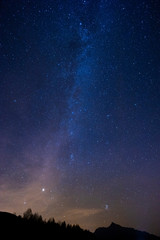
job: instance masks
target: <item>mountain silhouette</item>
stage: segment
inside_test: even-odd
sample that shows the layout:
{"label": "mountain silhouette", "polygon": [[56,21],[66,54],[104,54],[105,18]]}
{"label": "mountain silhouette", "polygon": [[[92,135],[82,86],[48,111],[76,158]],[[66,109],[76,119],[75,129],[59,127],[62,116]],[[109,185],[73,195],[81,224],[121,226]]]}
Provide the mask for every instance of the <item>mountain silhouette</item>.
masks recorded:
{"label": "mountain silhouette", "polygon": [[33,214],[31,209],[29,209],[21,216],[17,216],[13,214],[6,212],[0,212],[0,229],[2,238],[7,239],[52,239],[57,240],[61,239],[74,240],[116,240],[160,240],[160,238],[154,235],[144,232],[136,230],[132,228],[121,227],[120,225],[113,223],[107,228],[102,227],[97,229],[94,233],[89,232],[91,231],[81,229],[78,225],[73,225],[67,224],[63,222],[56,223],[53,217],[47,221],[42,219],[42,218],[38,213]]}
{"label": "mountain silhouette", "polygon": [[160,240],[160,238],[154,235],[142,231],[136,230],[132,228],[123,227],[119,225],[112,222],[110,226],[106,228],[104,227],[103,227],[96,229],[95,233],[94,233],[97,238],[97,239],[102,240],[121,240],[119,239],[128,240]]}

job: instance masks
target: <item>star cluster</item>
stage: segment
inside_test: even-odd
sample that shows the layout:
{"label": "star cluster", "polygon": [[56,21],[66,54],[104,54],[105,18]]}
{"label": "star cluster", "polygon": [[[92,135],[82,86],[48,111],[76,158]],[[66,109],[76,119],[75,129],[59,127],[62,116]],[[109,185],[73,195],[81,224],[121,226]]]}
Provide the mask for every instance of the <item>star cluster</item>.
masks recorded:
{"label": "star cluster", "polygon": [[54,0],[23,0],[19,1],[1,0],[0,6],[0,132],[0,210],[15,212],[22,214],[28,207],[48,218],[53,216],[57,220],[65,220],[71,223],[76,223],[83,227],[93,231],[100,226],[107,226],[113,222],[151,232],[160,235],[159,228],[160,208],[159,204],[160,194],[159,184],[160,180],[160,152],[159,148],[160,136],[160,86],[159,82],[160,74],[160,48],[159,44],[160,30],[160,24],[159,15],[160,5],[158,0],[129,1],[115,0]]}

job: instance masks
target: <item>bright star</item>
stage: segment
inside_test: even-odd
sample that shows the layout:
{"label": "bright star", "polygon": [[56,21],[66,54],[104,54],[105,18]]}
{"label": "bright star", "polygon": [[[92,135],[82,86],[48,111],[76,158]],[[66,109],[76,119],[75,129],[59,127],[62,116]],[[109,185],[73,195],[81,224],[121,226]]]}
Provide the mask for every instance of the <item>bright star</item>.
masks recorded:
{"label": "bright star", "polygon": [[44,192],[45,192],[45,188],[42,188],[41,191]]}
{"label": "bright star", "polygon": [[105,206],[105,210],[108,210],[109,206],[107,203]]}

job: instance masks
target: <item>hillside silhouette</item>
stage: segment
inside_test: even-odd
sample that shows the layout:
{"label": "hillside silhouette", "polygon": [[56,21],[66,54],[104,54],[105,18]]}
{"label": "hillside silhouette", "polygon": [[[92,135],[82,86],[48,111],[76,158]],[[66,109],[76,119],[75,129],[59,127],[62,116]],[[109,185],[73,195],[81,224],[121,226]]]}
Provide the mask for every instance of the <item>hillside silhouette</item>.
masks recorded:
{"label": "hillside silhouette", "polygon": [[58,222],[60,223],[55,222],[54,218],[50,219],[47,221],[42,219],[42,216],[37,213],[33,214],[31,209],[29,209],[21,216],[17,216],[13,214],[6,212],[0,212],[0,226],[1,236],[3,236],[3,239],[45,239],[49,239],[60,240],[58,239],[79,240],[119,240],[123,239],[124,240],[160,240],[160,238],[145,232],[138,231],[131,228],[125,228],[113,223],[107,228],[99,228],[93,233],[87,230],[83,230],[79,225],[71,225],[64,222]]}
{"label": "hillside silhouette", "polygon": [[3,239],[36,239],[56,239],[54,240],[61,239],[66,239],[70,240],[74,239],[81,240],[79,239],[90,240],[95,239],[93,234],[90,232],[86,230],[81,229],[78,225],[74,225],[66,224],[65,222],[61,222],[57,223],[55,222],[54,218],[50,219],[47,221],[42,219],[42,216],[37,213],[33,214],[31,209],[29,209],[23,214],[23,218],[22,216],[17,216],[13,214],[6,212],[0,212],[0,232],[3,237]]}
{"label": "hillside silhouette", "polygon": [[119,239],[128,240],[160,240],[160,237],[158,237],[154,235],[144,232],[136,230],[132,228],[121,227],[120,225],[113,223],[107,228],[100,228],[96,229],[95,233],[94,233],[97,239],[100,240],[121,240]]}

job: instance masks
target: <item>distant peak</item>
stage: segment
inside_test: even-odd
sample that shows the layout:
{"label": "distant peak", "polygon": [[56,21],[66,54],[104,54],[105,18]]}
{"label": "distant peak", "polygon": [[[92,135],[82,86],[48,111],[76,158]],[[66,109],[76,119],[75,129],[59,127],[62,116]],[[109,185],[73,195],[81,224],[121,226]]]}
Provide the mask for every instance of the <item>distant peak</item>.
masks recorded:
{"label": "distant peak", "polygon": [[121,228],[121,226],[113,222],[112,222],[110,226],[108,227],[113,228]]}

